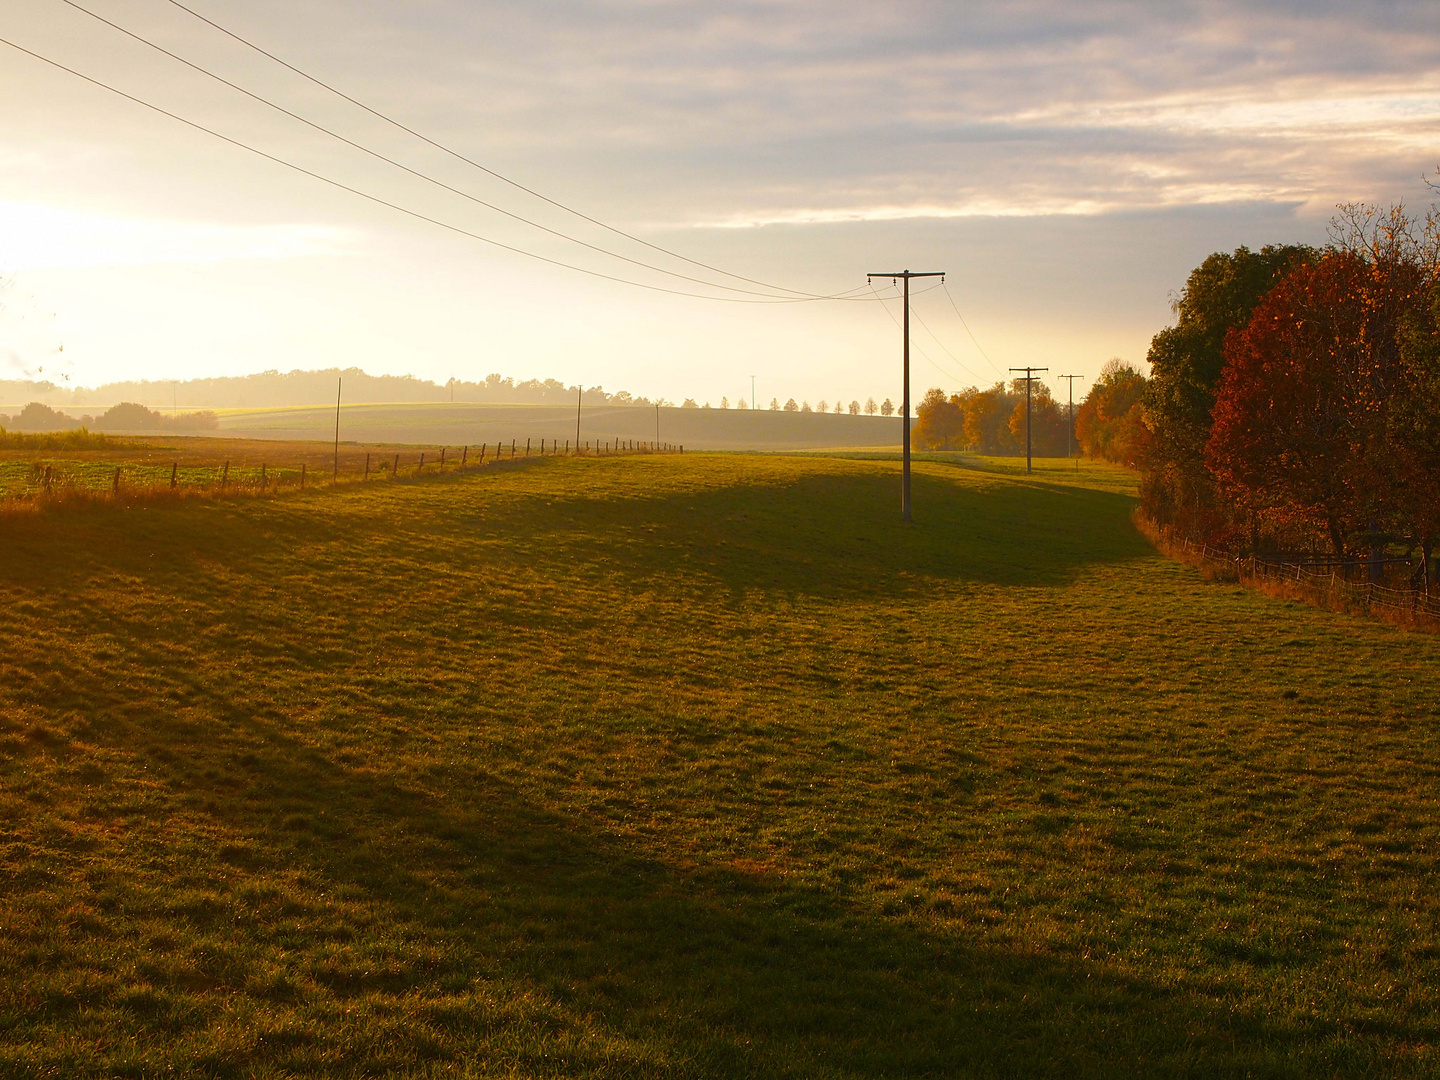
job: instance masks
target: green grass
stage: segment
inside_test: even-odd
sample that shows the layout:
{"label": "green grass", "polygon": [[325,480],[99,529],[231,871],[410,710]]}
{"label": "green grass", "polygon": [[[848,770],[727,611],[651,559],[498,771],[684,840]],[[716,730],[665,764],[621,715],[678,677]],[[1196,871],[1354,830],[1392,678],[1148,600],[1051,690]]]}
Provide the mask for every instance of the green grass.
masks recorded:
{"label": "green grass", "polygon": [[727,1077],[1432,1075],[1437,1069],[1440,646],[1435,638],[1214,584],[1154,553],[1130,527],[1130,477],[1098,466],[933,459],[917,464],[914,527],[901,526],[893,460],[689,456],[546,461],[425,483],[123,509],[102,506],[4,519],[0,586],[0,1075],[314,1075]]}

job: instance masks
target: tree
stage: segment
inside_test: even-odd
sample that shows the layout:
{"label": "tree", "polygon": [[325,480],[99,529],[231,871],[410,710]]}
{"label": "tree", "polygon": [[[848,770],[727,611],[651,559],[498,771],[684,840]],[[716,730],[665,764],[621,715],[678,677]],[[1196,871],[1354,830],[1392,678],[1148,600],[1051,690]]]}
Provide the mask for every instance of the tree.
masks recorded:
{"label": "tree", "polygon": [[1100,376],[1078,408],[1074,417],[1075,435],[1082,452],[1089,457],[1107,460],[1138,468],[1148,442],[1149,431],[1144,422],[1144,403],[1148,380],[1140,371],[1125,361],[1114,358],[1103,367]]}
{"label": "tree", "polygon": [[808,413],[813,412],[807,400],[802,403],[799,411],[803,413]]}
{"label": "tree", "polygon": [[1225,364],[1213,408],[1213,423],[1206,449],[1206,463],[1224,497],[1245,514],[1253,544],[1258,541],[1262,522],[1282,531],[1322,527],[1336,555],[1345,554],[1347,534],[1365,525],[1359,493],[1362,425],[1366,405],[1364,264],[1357,256],[1332,251],[1314,264],[1301,263],[1262,299],[1245,328],[1230,331],[1225,346]]}
{"label": "tree", "polygon": [[722,396],[720,405],[721,409],[729,410],[730,404],[728,397]]}
{"label": "tree", "polygon": [[1153,436],[1144,466],[1141,493],[1145,510],[1157,520],[1203,531],[1215,525],[1213,481],[1205,466],[1206,446],[1210,434],[1212,409],[1225,361],[1224,348],[1227,333],[1248,323],[1259,300],[1296,265],[1313,261],[1317,253],[1303,245],[1264,246],[1258,253],[1241,246],[1232,253],[1214,253],[1190,274],[1174,306],[1176,324],[1154,336],[1147,356],[1152,374],[1146,391],[1145,414]]}
{"label": "tree", "polygon": [[1009,422],[1017,403],[1022,400],[1002,383],[996,384],[986,391],[970,390],[963,397],[965,444],[971,448],[985,454],[1012,454],[1023,450],[1023,434],[1018,444],[1010,429]]}
{"label": "tree", "polygon": [[80,423],[62,412],[42,403],[30,402],[12,419],[13,426],[18,430],[30,432],[40,432],[66,430],[81,427]]}
{"label": "tree", "polygon": [[747,399],[743,396],[737,399],[736,406],[738,409],[749,410],[750,406]]}
{"label": "tree", "polygon": [[685,398],[681,408],[694,409],[699,407],[694,398]]}
{"label": "tree", "polygon": [[1400,360],[1403,380],[1411,390],[1387,418],[1387,443],[1395,453],[1394,472],[1398,479],[1395,508],[1397,525],[1415,538],[1421,550],[1420,580],[1428,594],[1432,587],[1431,559],[1440,533],[1440,284],[1431,285],[1427,303],[1412,312],[1401,328]]}
{"label": "tree", "polygon": [[816,411],[820,413],[828,412],[828,403],[823,399],[821,399],[816,407]]}
{"label": "tree", "polygon": [[1011,410],[1008,426],[1017,449],[1022,451],[1026,444],[1027,414],[1030,431],[1030,444],[1034,456],[1061,456],[1066,445],[1068,425],[1065,415],[1054,400],[1048,387],[1038,380],[1033,382],[1028,404],[1024,388],[1024,380],[1016,379],[1013,388],[1016,400]]}
{"label": "tree", "polygon": [[961,396],[947,397],[940,388],[931,388],[925,395],[917,408],[917,425],[915,431],[916,444],[922,449],[950,449],[965,443],[963,402]]}
{"label": "tree", "polygon": [[842,401],[837,398],[834,403],[833,408],[833,412],[838,415],[844,413],[845,409]]}
{"label": "tree", "polygon": [[780,405],[777,398],[772,398],[769,407],[770,411],[779,411]]}
{"label": "tree", "polygon": [[882,415],[888,417],[894,415],[895,411],[895,407],[892,401],[887,397],[880,407],[880,411]]}
{"label": "tree", "polygon": [[860,403],[856,400],[852,400],[848,410],[850,415],[855,416],[859,415],[861,411]]}
{"label": "tree", "polygon": [[865,406],[865,414],[872,416],[876,414],[878,408],[873,397],[868,397]]}
{"label": "tree", "polygon": [[798,412],[798,405],[793,397],[788,399],[784,406],[784,411],[789,412]]}

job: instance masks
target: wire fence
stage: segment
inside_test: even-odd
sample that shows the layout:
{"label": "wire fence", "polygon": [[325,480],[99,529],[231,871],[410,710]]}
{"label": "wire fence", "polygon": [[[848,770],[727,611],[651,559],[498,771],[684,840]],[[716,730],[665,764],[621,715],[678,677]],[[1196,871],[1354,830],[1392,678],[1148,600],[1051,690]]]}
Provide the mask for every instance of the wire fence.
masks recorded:
{"label": "wire fence", "polygon": [[390,448],[361,450],[345,445],[334,449],[315,443],[297,454],[295,443],[276,448],[275,460],[263,452],[243,461],[231,458],[199,463],[164,458],[157,448],[137,448],[127,459],[105,458],[90,460],[16,458],[0,462],[0,506],[20,507],[60,502],[237,494],[267,494],[368,481],[413,479],[557,457],[609,457],[627,455],[684,453],[683,445],[620,439],[578,442],[534,438],[490,444],[396,450]]}
{"label": "wire fence", "polygon": [[[1214,578],[1275,586],[1280,591],[1302,595],[1326,606],[1408,616],[1433,626],[1440,626],[1440,594],[1436,594],[1421,574],[1419,562],[1408,557],[1388,557],[1377,560],[1362,558],[1314,558],[1291,561],[1238,555],[1184,538],[1163,537],[1164,545],[1183,560],[1204,568]],[[1352,576],[1372,574],[1372,565],[1381,570],[1382,580],[1353,581]],[[1397,586],[1393,581],[1394,571],[1404,567],[1408,584]]]}

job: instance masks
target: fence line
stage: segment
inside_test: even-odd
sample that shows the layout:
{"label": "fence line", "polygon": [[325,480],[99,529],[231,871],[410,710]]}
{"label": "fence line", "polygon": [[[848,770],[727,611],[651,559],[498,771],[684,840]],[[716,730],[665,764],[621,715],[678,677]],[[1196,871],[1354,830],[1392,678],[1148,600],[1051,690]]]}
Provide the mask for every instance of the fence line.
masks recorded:
{"label": "fence line", "polygon": [[[1369,559],[1316,559],[1293,561],[1238,555],[1186,538],[1178,538],[1148,522],[1141,521],[1142,529],[1163,549],[1219,579],[1272,585],[1304,595],[1327,606],[1356,607],[1372,612],[1406,615],[1440,626],[1440,594],[1421,590],[1417,584],[1407,588],[1397,588],[1382,582],[1351,582],[1345,574],[1352,567],[1370,567]],[[1388,565],[1404,565],[1413,569],[1417,565],[1409,558],[1388,557],[1380,561]]]}
{"label": "fence line", "polygon": [[264,459],[255,466],[232,467],[232,460],[182,467],[176,459],[165,470],[163,461],[82,461],[33,464],[12,459],[12,466],[32,474],[20,484],[24,490],[0,497],[0,509],[109,499],[130,501],[151,498],[190,498],[213,494],[262,494],[372,482],[378,479],[400,480],[451,474],[554,457],[602,457],[684,453],[677,444],[616,439],[611,441],[588,440],[575,445],[569,440],[540,439],[537,449],[532,436],[522,447],[515,441],[481,444],[472,458],[473,445],[464,445],[458,465],[442,446],[438,461],[429,450],[418,451],[413,471],[402,471],[402,453],[373,465],[374,450],[365,453],[362,473],[357,453],[354,471],[339,470],[329,483],[317,483],[305,460],[292,469]]}

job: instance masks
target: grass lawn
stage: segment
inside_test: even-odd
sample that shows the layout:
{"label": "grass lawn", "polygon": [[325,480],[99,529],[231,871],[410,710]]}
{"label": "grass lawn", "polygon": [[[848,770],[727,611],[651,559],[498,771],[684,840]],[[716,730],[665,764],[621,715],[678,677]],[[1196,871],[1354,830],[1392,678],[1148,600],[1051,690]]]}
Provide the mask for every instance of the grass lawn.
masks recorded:
{"label": "grass lawn", "polygon": [[1131,527],[1132,478],[1113,469],[933,457],[916,465],[914,527],[898,522],[897,464],[890,460],[692,455],[548,460],[417,483],[0,517],[0,1074],[7,1076],[312,1075],[725,1077],[1434,1075],[1439,1014],[1440,639],[1208,582],[1151,550]]}

